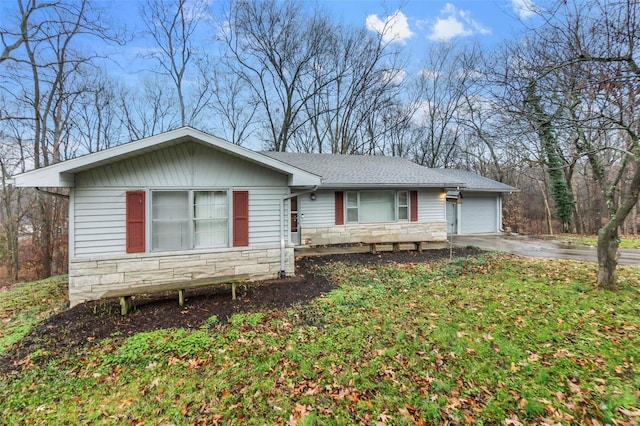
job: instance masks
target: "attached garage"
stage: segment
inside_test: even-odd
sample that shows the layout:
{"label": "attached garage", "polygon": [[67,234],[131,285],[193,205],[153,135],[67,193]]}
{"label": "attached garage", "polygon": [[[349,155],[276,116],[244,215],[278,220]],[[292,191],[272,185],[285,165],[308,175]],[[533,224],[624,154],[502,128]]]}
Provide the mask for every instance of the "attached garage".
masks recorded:
{"label": "attached garage", "polygon": [[461,202],[457,204],[447,203],[446,210],[448,233],[461,234],[485,234],[502,232],[502,194],[518,191],[517,189],[505,184],[466,171],[454,169],[442,169],[438,171],[451,179],[455,179],[464,183],[465,187],[461,191]]}
{"label": "attached garage", "polygon": [[480,194],[463,192],[462,198],[462,202],[458,204],[447,203],[447,212],[448,232],[453,231],[454,234],[475,234],[496,233],[501,232],[500,226],[501,222],[501,200],[499,194]]}

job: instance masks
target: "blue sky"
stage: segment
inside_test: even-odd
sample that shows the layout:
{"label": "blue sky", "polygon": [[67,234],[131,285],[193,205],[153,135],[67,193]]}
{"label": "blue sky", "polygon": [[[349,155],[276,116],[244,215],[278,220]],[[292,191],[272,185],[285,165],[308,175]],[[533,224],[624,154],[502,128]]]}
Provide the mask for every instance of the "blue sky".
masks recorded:
{"label": "blue sky", "polygon": [[[337,19],[356,26],[363,26],[373,31],[379,30],[385,26],[392,29],[388,32],[391,42],[401,44],[415,61],[421,61],[424,55],[422,51],[427,44],[453,41],[468,42],[476,42],[487,48],[491,48],[505,39],[509,39],[522,33],[526,25],[531,23],[535,18],[535,7],[534,0],[467,0],[463,1],[417,0],[407,0],[399,2],[392,2],[381,0],[317,0],[308,2],[310,8],[317,4]],[[124,23],[131,29],[143,30],[139,16],[140,1],[135,0],[118,0],[112,1],[98,0],[98,4],[110,13],[116,22]],[[130,54],[146,47],[147,41],[137,36],[127,47],[124,61],[129,64],[135,60]],[[222,20],[221,8],[223,3],[218,0],[211,0],[212,20]]]}
{"label": "blue sky", "polygon": [[353,1],[347,2],[327,1],[326,5],[335,5],[336,11],[344,10],[344,13],[356,16],[370,29],[378,28],[385,22],[393,23],[397,40],[401,43],[443,42],[462,39],[475,39],[481,42],[490,44],[511,36],[522,27],[521,20],[527,21],[534,16],[534,3],[530,0],[493,0],[455,1],[409,0],[391,11],[380,7],[368,9],[375,2],[367,1]]}

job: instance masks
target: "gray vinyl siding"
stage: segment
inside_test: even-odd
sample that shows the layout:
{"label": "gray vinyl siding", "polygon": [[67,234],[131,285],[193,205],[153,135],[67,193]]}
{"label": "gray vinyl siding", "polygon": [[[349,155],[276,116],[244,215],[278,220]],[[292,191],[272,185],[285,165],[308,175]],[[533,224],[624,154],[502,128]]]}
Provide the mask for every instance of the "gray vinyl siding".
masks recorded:
{"label": "gray vinyl siding", "polygon": [[[280,209],[279,205],[283,196],[288,194],[287,188],[249,188],[249,246],[278,243],[280,240]],[[285,212],[285,236],[288,236],[289,221],[288,206]]]}
{"label": "gray vinyl siding", "polygon": [[274,171],[251,162],[193,142],[168,147],[111,164],[78,173],[76,177],[76,187],[187,187],[191,188],[204,187],[230,187],[234,186],[255,187],[287,187],[288,176],[280,172]]}
{"label": "gray vinyl siding", "polygon": [[75,188],[73,199],[73,218],[72,222],[73,232],[73,250],[72,257],[95,256],[126,252],[126,221],[125,190],[121,188]]}
{"label": "gray vinyl siding", "polygon": [[492,194],[485,195],[464,193],[462,202],[459,206],[460,210],[460,221],[459,228],[461,234],[493,233],[498,232],[498,207],[497,196]]}
{"label": "gray vinyl siding", "polygon": [[[335,191],[318,191],[316,200],[311,201],[307,194],[299,198],[299,223],[301,227],[329,226],[335,224]],[[418,220],[421,222],[436,222],[445,220],[445,210],[444,201],[441,195],[442,190],[418,190]]]}
{"label": "gray vinyl siding", "polygon": [[330,226],[335,224],[335,191],[316,191],[316,200],[311,200],[309,194],[300,196],[298,200],[298,213],[299,217],[298,221],[300,227]]}
{"label": "gray vinyl siding", "polygon": [[[84,257],[126,253],[126,202],[125,195],[127,190],[143,188],[75,188],[73,199],[73,252],[70,257]],[[249,190],[249,246],[271,244],[280,242],[280,215],[279,204],[282,196],[288,194],[288,188],[256,188],[234,187],[230,190]],[[146,188],[147,192],[146,202],[147,206],[147,225],[150,219],[150,201],[149,188]],[[147,231],[147,251],[150,251],[149,231]],[[285,236],[288,232],[288,220],[285,220]]]}
{"label": "gray vinyl siding", "polygon": [[441,190],[420,190],[418,193],[418,222],[441,222],[445,220],[445,205]]}

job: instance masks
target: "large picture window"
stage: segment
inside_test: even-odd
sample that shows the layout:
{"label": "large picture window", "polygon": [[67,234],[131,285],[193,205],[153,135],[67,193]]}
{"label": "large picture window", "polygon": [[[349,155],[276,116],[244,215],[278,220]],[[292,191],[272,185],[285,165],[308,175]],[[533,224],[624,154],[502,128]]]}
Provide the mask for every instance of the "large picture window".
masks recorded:
{"label": "large picture window", "polygon": [[396,221],[408,221],[409,199],[408,191],[393,191],[372,191],[346,192],[347,201],[346,205],[347,221],[349,223],[395,222]]}
{"label": "large picture window", "polygon": [[157,251],[170,250],[182,250],[205,247],[223,247],[229,245],[229,204],[227,191],[153,191],[152,195],[151,228],[152,249]]}

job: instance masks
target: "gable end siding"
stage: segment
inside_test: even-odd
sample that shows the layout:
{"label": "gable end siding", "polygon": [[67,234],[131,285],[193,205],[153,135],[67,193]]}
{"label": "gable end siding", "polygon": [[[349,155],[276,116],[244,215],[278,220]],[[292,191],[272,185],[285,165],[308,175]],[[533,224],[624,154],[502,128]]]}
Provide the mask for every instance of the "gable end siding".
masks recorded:
{"label": "gable end siding", "polygon": [[79,172],[76,176],[77,187],[172,187],[189,188],[214,186],[219,187],[271,187],[288,185],[288,176],[283,173],[257,166],[250,161],[227,154],[194,142],[177,145],[163,148],[152,152],[148,152],[110,164]]}

